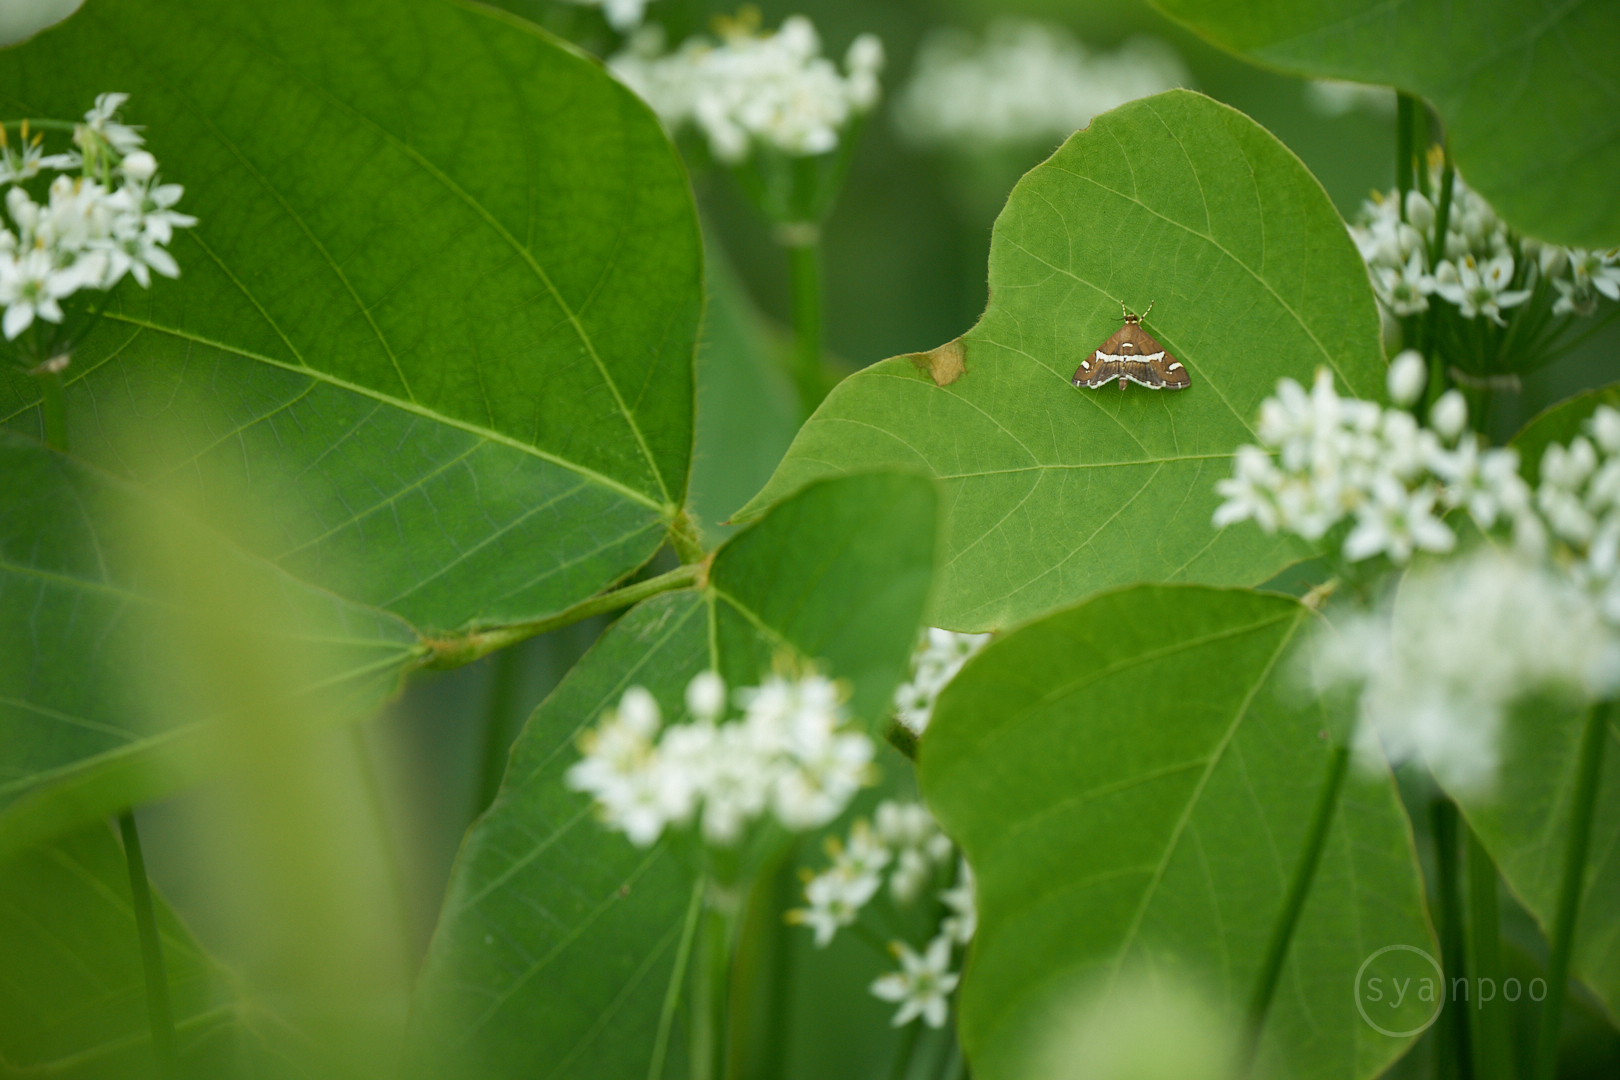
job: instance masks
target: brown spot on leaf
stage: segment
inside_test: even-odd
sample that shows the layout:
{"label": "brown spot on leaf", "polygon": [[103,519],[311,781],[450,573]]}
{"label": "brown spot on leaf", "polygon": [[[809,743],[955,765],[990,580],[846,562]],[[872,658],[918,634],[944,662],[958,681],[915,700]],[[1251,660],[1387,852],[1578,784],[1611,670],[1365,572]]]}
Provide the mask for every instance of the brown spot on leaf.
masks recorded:
{"label": "brown spot on leaf", "polygon": [[907,358],[923,373],[941,387],[949,385],[966,373],[965,351],[959,338],[930,351],[908,354]]}

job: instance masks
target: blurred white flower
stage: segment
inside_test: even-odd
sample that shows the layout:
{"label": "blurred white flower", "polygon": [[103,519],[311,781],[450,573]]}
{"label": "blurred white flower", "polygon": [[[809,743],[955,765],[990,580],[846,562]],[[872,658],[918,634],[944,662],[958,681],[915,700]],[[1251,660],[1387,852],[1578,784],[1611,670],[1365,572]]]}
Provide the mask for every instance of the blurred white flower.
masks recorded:
{"label": "blurred white flower", "polygon": [[1493,782],[1500,758],[1500,733],[1506,710],[1525,694],[1552,689],[1596,699],[1620,690],[1620,635],[1605,622],[1593,597],[1569,580],[1532,562],[1487,548],[1463,558],[1411,573],[1402,583],[1392,611],[1354,616],[1318,636],[1311,653],[1319,689],[1348,682],[1362,686],[1355,748],[1360,762],[1374,770],[1385,755],[1395,763],[1419,757],[1450,787],[1486,791]]}
{"label": "blurred white flower", "polygon": [[1410,408],[1421,396],[1427,381],[1427,365],[1421,353],[1413,349],[1407,349],[1398,354],[1390,363],[1386,378],[1386,384],[1391,399],[1394,404],[1403,408]]}
{"label": "blurred white flower", "polygon": [[939,893],[939,899],[952,913],[941,922],[941,931],[958,944],[968,945],[975,935],[977,926],[976,891],[972,871],[965,859],[960,859],[958,865],[957,881],[952,887]]}
{"label": "blurred white flower", "polygon": [[629,687],[616,710],[606,713],[596,728],[580,736],[581,760],[569,768],[565,781],[570,788],[591,794],[604,824],[625,832],[638,847],[653,844],[668,826],[684,825],[701,810],[701,831],[707,843],[727,847],[738,842],[750,824],[769,809],[787,829],[802,830],[825,824],[841,813],[857,790],[871,779],[874,746],[866,734],[846,728],[839,685],[813,672],[792,679],[772,674],[760,687],[739,689],[735,697],[746,712],[742,720],[716,724],[724,709],[724,683],[712,672],[701,672],[689,682],[684,696],[696,722],[662,728],[658,703],[643,687]]}
{"label": "blurred white flower", "polygon": [[1186,69],[1173,49],[1158,39],[1138,38],[1127,42],[1115,53],[1092,53],[1060,26],[1005,18],[992,23],[982,41],[957,29],[933,31],[921,44],[910,80],[896,106],[896,123],[906,140],[925,146],[946,146],[972,154],[1003,146],[1053,145],[1089,123],[1094,116],[1136,99],[1191,83]]}
{"label": "blurred white flower", "polygon": [[925,630],[912,656],[912,673],[910,679],[898,687],[894,696],[897,721],[914,735],[922,735],[929,723],[935,701],[939,694],[961,669],[990,639],[990,634],[968,634],[930,628]]}
{"label": "blurred white flower", "polygon": [[881,976],[871,984],[870,992],[882,1000],[899,1003],[900,1007],[892,1021],[893,1026],[903,1026],[919,1016],[932,1028],[942,1028],[948,1015],[948,996],[956,987],[960,976],[949,971],[952,946],[951,937],[940,935],[932,940],[920,956],[903,942],[891,942],[891,950],[900,962],[901,970]]}
{"label": "blurred white flower", "polygon": [[1378,265],[1370,267],[1375,294],[1394,315],[1402,317],[1428,311],[1429,303],[1427,296],[1438,289],[1436,281],[1425,272],[1422,252],[1413,250],[1405,264],[1400,266]]}
{"label": "blurred white flower", "polygon": [[1337,117],[1358,109],[1365,109],[1370,112],[1393,115],[1396,109],[1396,91],[1391,87],[1356,83],[1331,79],[1319,79],[1307,82],[1304,92],[1307,104],[1314,110],[1326,116]]}
{"label": "blurred white flower", "polygon": [[755,33],[751,21],[731,20],[719,44],[693,37],[674,53],[663,54],[662,31],[637,35],[626,50],[609,59],[609,70],[650,104],[671,131],[691,122],[703,132],[716,159],[733,166],[746,160],[757,144],[797,156],[824,154],[835,149],[843,132],[855,118],[873,109],[880,95],[878,76],[885,60],[881,43],[874,35],[860,35],[848,49],[843,76],[831,61],[821,56],[821,42],[809,19],[793,15],[775,33]]}

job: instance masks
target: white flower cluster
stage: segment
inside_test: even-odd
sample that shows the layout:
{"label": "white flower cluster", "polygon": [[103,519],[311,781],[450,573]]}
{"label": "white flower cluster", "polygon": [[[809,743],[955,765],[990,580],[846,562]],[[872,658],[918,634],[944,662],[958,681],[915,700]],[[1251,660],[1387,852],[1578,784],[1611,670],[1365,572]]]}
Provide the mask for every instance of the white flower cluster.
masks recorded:
{"label": "white flower cluster", "polygon": [[613,73],[651,105],[671,132],[690,122],[702,130],[716,159],[731,166],[744,162],[756,146],[767,146],[793,156],[820,155],[834,150],[850,121],[874,108],[882,92],[878,78],[885,59],[881,41],[870,33],[857,37],[846,53],[844,75],[821,54],[821,41],[809,19],[793,15],[774,33],[757,33],[749,19],[726,23],[721,44],[692,37],[677,51],[664,55],[661,29],[650,26],[608,62]]}
{"label": "white flower cluster", "polygon": [[1612,624],[1620,627],[1620,412],[1600,404],[1585,424],[1585,434],[1576,436],[1568,445],[1549,444],[1540,460],[1540,482],[1536,491],[1536,505],[1558,547],[1553,553],[1554,563],[1567,573],[1573,583],[1597,599],[1601,615]]}
{"label": "white flower cluster", "polygon": [[719,675],[708,671],[695,677],[686,690],[686,705],[693,722],[663,727],[659,705],[650,692],[636,685],[625,690],[618,707],[579,739],[584,757],[565,774],[568,787],[592,794],[604,824],[623,832],[638,846],[652,845],[668,826],[681,826],[700,816],[703,839],[716,846],[735,845],[751,822],[769,811],[788,829],[800,831],[825,825],[841,813],[858,789],[872,778],[875,747],[868,735],[845,727],[842,689],[837,683],[813,672],[794,679],[772,674],[759,686],[739,689],[733,697],[744,714],[740,720],[720,723],[726,708],[726,688]]}
{"label": "white flower cluster", "polygon": [[[1361,221],[1349,228],[1371,275],[1374,290],[1385,313],[1399,318],[1428,311],[1433,295],[1449,302],[1464,319],[1484,318],[1505,327],[1503,312],[1532,298],[1539,277],[1549,281],[1558,294],[1552,313],[1589,315],[1595,310],[1598,294],[1620,300],[1620,249],[1598,252],[1547,245],[1517,235],[1498,218],[1487,202],[1456,177],[1443,245],[1436,245],[1437,213],[1434,203],[1415,189],[1407,193],[1404,216],[1396,192],[1376,196],[1364,204]],[[1439,177],[1434,174],[1431,190],[1438,191]]]}
{"label": "white flower cluster", "polygon": [[[158,183],[156,158],[141,148],[143,139],[137,130],[118,121],[118,112],[128,95],[105,92],[74,131],[74,151],[44,156],[40,137],[29,139],[25,128],[16,146],[0,126],[0,183],[11,185],[5,200],[11,228],[0,226],[0,304],[5,310],[0,326],[7,340],[15,340],[39,320],[60,324],[65,316],[60,302],[82,289],[109,290],[127,274],[148,288],[152,271],[173,278],[180,270],[166,248],[176,228],[192,227],[197,219],[171,209],[184,191],[180,185]],[[49,184],[47,202],[37,205],[22,185],[46,169],[61,170]],[[82,170],[84,174],[71,177],[66,170]]]}
{"label": "white flower cluster", "polygon": [[921,955],[900,941],[889,945],[902,967],[880,977],[869,988],[874,997],[901,1004],[892,1022],[899,1027],[920,1015],[930,1027],[942,1027],[948,1011],[948,999],[960,976],[950,971],[954,948],[970,943],[978,924],[971,871],[922,803],[885,801],[877,807],[873,825],[859,819],[852,827],[846,843],[831,837],[825,845],[833,864],[818,875],[805,872],[805,895],[809,906],[788,912],[788,921],[812,928],[818,948],[827,946],[840,928],[854,924],[861,910],[881,891],[884,870],[888,869],[890,893],[901,906],[916,902],[933,884],[938,871],[956,863],[955,883],[934,893],[948,912]]}
{"label": "white flower cluster", "polygon": [[627,33],[634,30],[642,24],[646,6],[651,0],[566,0],[577,5],[600,8],[607,23],[615,30],[621,33]]}
{"label": "white flower cluster", "polygon": [[1134,38],[1112,53],[1092,53],[1060,26],[1021,20],[999,20],[991,24],[983,41],[959,30],[935,30],[921,44],[911,80],[897,102],[896,121],[902,135],[919,146],[949,146],[972,154],[1001,146],[1053,145],[1089,123],[1094,116],[1135,99],[1189,84],[1189,74],[1173,49],[1155,38]]}
{"label": "white flower cluster", "polygon": [[1391,612],[1355,615],[1318,637],[1312,652],[1319,686],[1347,683],[1362,685],[1356,743],[1357,760],[1376,771],[1384,757],[1396,762],[1417,758],[1426,762],[1442,782],[1455,789],[1487,790],[1497,773],[1501,730],[1506,710],[1524,694],[1551,688],[1597,700],[1620,690],[1620,638],[1605,621],[1594,598],[1566,577],[1548,571],[1544,565],[1487,548],[1412,575],[1403,582]]}
{"label": "white flower cluster", "polygon": [[912,656],[912,671],[910,680],[899,686],[894,697],[897,721],[914,735],[921,736],[929,724],[935,701],[942,690],[970,659],[989,641],[991,635],[960,633],[934,628],[927,628]]}
{"label": "white flower cluster", "polygon": [[[1239,447],[1233,477],[1216,482],[1216,491],[1226,499],[1213,515],[1216,528],[1251,519],[1269,533],[1283,528],[1315,543],[1351,515],[1356,521],[1343,542],[1343,556],[1353,562],[1384,554],[1403,564],[1418,550],[1445,552],[1455,547],[1456,535],[1440,518],[1448,510],[1464,507],[1484,529],[1509,521],[1522,545],[1533,548],[1544,534],[1528,485],[1520,478],[1517,450],[1485,447],[1477,436],[1466,430],[1467,406],[1459,391],[1447,391],[1430,410],[1431,428],[1422,428],[1408,411],[1337,395],[1330,372],[1321,369],[1309,394],[1292,379],[1279,380],[1277,395],[1262,402],[1257,433],[1263,445]],[[1414,380],[1421,390],[1421,356],[1404,352],[1391,367],[1391,388],[1405,392]],[[1418,380],[1408,375],[1417,364]]]}

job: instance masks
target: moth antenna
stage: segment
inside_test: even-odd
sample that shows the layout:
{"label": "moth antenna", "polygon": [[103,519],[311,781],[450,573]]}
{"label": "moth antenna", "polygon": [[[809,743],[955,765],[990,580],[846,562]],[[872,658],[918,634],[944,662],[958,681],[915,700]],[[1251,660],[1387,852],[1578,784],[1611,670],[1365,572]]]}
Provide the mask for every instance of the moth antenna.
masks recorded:
{"label": "moth antenna", "polygon": [[1128,321],[1130,317],[1130,314],[1125,304],[1122,299],[1121,303],[1122,313],[1122,319]]}
{"label": "moth antenna", "polygon": [[1150,302],[1147,309],[1139,316],[1139,320],[1144,320],[1147,316],[1156,302],[1156,300]]}

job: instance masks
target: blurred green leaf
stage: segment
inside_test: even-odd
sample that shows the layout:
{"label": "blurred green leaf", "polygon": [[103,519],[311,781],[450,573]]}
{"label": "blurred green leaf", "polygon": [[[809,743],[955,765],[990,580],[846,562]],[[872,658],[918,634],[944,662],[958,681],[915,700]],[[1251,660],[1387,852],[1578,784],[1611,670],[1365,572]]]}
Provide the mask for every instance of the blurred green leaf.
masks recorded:
{"label": "blurred green leaf", "polygon": [[[1492,790],[1453,790],[1449,792],[1489,851],[1509,889],[1532,914],[1550,940],[1563,876],[1581,738],[1588,710],[1539,698],[1511,712],[1502,737],[1502,755],[1495,786]],[[1620,729],[1610,722],[1588,852],[1587,875],[1575,931],[1571,973],[1594,990],[1607,1009],[1611,1023],[1620,1023]]]}
{"label": "blurred green leaf", "polygon": [[667,718],[684,716],[684,687],[697,672],[713,666],[734,686],[755,685],[784,646],[852,684],[854,714],[874,725],[885,717],[890,694],[903,676],[922,615],[935,549],[936,495],[926,478],[876,472],[813,484],[731,539],[714,556],[707,589],[655,597],[618,620],[530,719],[517,741],[499,797],[464,842],[418,988],[409,1065],[421,1076],[533,1077],[685,1075],[684,1012],[672,1018],[664,1072],[648,1072],[665,1002],[682,974],[673,968],[694,899],[694,870],[667,838],[645,850],[594,823],[587,796],[565,789],[562,776],[577,757],[573,742],[633,683],[656,695]]}
{"label": "blurred green leaf", "polygon": [[0,433],[0,614],[0,699],[0,855],[114,811],[164,795],[207,772],[201,727],[214,713],[173,675],[169,643],[153,633],[155,617],[175,599],[174,571],[136,531],[144,518],[157,517],[274,600],[282,627],[242,626],[244,635],[292,633],[311,666],[298,676],[344,716],[367,714],[397,688],[401,671],[418,651],[416,636],[402,620],[325,592],[231,546],[201,523],[155,502],[146,491],[20,435]]}
{"label": "blurred green leaf", "polygon": [[[56,1076],[78,1080],[159,1080],[150,1035],[144,977],[123,851],[106,824],[97,824],[0,864],[0,1073],[9,1076]],[[190,1067],[208,1058],[235,1011],[220,972],[160,899],[154,901],[181,1054]]]}
{"label": "blurred green leaf", "polygon": [[[1109,989],[1137,969],[1194,978],[1234,1016],[1246,1008],[1329,765],[1332,731],[1342,737],[1343,717],[1293,683],[1289,649],[1312,624],[1308,608],[1277,595],[1181,586],[1139,586],[1105,594],[1024,627],[989,645],[943,692],[921,748],[922,788],[943,827],[961,844],[977,875],[980,921],[962,990],[960,1032],[977,1078],[1028,1077],[1046,1023],[1065,1014],[1077,991]],[[1407,820],[1390,779],[1347,778],[1320,865],[1272,1002],[1260,1053],[1280,1077],[1373,1077],[1412,1041],[1380,1035],[1357,1014],[1357,968],[1375,949],[1402,943],[1434,951]]]}
{"label": "blurred green leaf", "polygon": [[[1243,115],[1195,93],[1174,90],[1104,114],[1018,183],[996,225],[990,256],[991,304],[980,323],[961,339],[966,373],[941,387],[908,358],[889,359],[842,382],[805,426],[767,487],[738,516],[746,519],[812,478],[885,464],[919,468],[943,481],[947,514],[943,564],[932,619],[962,631],[1003,627],[1103,587],[1145,579],[1256,585],[1309,553],[1297,542],[1248,528],[1213,530],[1214,481],[1228,474],[1236,446],[1254,439],[1251,427],[1260,402],[1284,375],[1307,383],[1322,365],[1334,371],[1342,393],[1379,398],[1383,365],[1376,312],[1364,265],[1322,189],[1285,147]],[[1154,303],[1146,328],[1191,372],[1192,386],[1181,392],[1082,390],[1070,385],[1077,364],[1119,327],[1121,301],[1139,313]]]}
{"label": "blurred green leaf", "polygon": [[1620,165],[1620,131],[1611,120],[1617,90],[1609,73],[1620,50],[1620,7],[1602,0],[1530,4],[1509,0],[1474,0],[1462,5],[1430,0],[1156,0],[1157,6],[1212,41],[1264,65],[1299,74],[1389,85],[1423,96],[1434,105],[1447,126],[1447,138],[1460,173],[1505,218],[1521,230],[1551,242],[1599,249],[1620,243],[1620,205],[1597,194],[1610,189]]}
{"label": "blurred green leaf", "polygon": [[755,308],[731,267],[711,251],[706,265],[707,307],[696,363],[697,396],[695,440],[687,506],[705,536],[719,541],[736,530],[726,523],[731,514],[764,485],[794,437],[799,421],[797,393],[786,372],[781,337]]}
{"label": "blurred green leaf", "polygon": [[1532,487],[1539,482],[1540,460],[1548,445],[1554,443],[1567,444],[1579,435],[1587,434],[1584,430],[1585,422],[1601,404],[1620,410],[1620,383],[1579,393],[1545,410],[1533,418],[1513,437],[1511,444],[1521,454],[1521,472]]}
{"label": "blurred green leaf", "polygon": [[[701,241],[684,170],[650,110],[594,62],[516,17],[452,0],[285,0],[269,5],[214,4],[200,0],[91,0],[73,19],[0,56],[0,115],[75,118],[104,89],[131,93],[125,118],[141,125],[166,177],[188,187],[180,208],[200,218],[172,246],[184,275],[143,292],[127,282],[67,373],[73,451],[111,470],[186,477],[198,463],[237,475],[251,496],[303,509],[253,541],[253,550],[303,579],[435,631],[547,616],[593,594],[650,558],[684,501],[692,439],[692,358],[701,308]],[[10,371],[0,376],[0,421],[31,434],[40,431],[35,381]],[[191,439],[155,452],[144,437],[179,414],[197,420]]]}

